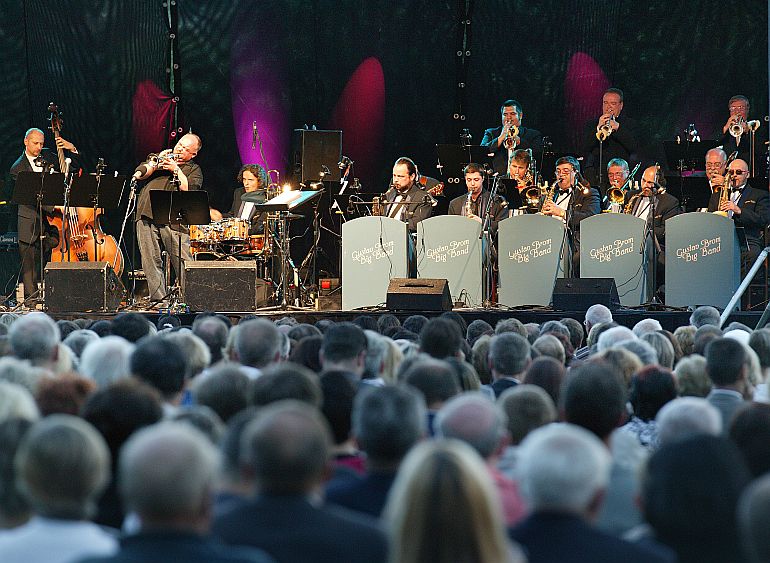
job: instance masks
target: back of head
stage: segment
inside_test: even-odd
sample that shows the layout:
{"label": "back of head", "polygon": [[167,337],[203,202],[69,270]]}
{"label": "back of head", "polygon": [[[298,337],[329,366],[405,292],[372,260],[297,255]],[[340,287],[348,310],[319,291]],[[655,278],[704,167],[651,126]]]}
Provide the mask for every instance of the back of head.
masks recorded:
{"label": "back of head", "polygon": [[597,341],[597,350],[602,351],[615,345],[620,342],[627,340],[636,338],[633,332],[625,326],[616,326],[609,328],[600,334]]}
{"label": "back of head", "polygon": [[676,398],[676,386],[673,374],[669,369],[658,366],[647,366],[635,374],[632,378],[629,394],[629,400],[636,416],[645,421],[653,420],[663,405]]}
{"label": "back of head", "polygon": [[622,423],[625,411],[626,393],[618,374],[607,364],[600,362],[584,363],[570,371],[561,394],[562,406],[565,421],[586,428],[602,439],[606,439],[616,427]]}
{"label": "back of head", "polygon": [[767,523],[770,519],[770,475],[766,475],[757,479],[747,487],[740,498],[738,506],[738,525],[743,547],[751,563],[762,563],[770,561],[770,537],[767,533]]}
{"label": "back of head", "polygon": [[320,330],[313,325],[305,323],[301,323],[292,327],[287,331],[286,335],[292,340],[299,342],[305,338],[315,336],[321,336],[322,334]]}
{"label": "back of head", "polygon": [[[540,355],[551,357],[558,361],[562,364],[566,364],[567,357],[567,353],[562,342],[557,336],[558,333],[548,333],[538,337],[532,345],[532,349]],[[567,337],[560,335],[561,337],[565,339],[565,343],[568,343]]]}
{"label": "back of head", "polygon": [[105,441],[92,426],[81,419],[67,415],[53,415],[36,423],[27,433],[21,443],[15,457],[15,468],[20,489],[34,511],[41,516],[56,518],[78,520],[87,518],[93,514],[98,498],[110,480],[110,455]]}
{"label": "back of head", "polygon": [[336,364],[349,362],[355,359],[367,350],[367,340],[364,331],[355,324],[347,322],[338,323],[326,330],[321,348],[321,355],[325,368],[330,364]]}
{"label": "back of head", "polygon": [[0,527],[9,528],[23,523],[30,517],[30,506],[18,489],[16,482],[14,466],[14,457],[19,445],[33,423],[29,420],[17,418],[0,421]]}
{"label": "back of head", "polygon": [[679,345],[682,352],[683,356],[688,356],[694,353],[694,338],[697,329],[691,325],[684,325],[676,328],[673,334]]}
{"label": "back of head", "polygon": [[19,384],[6,381],[0,381],[0,422],[11,419],[18,418],[34,421],[38,419],[40,414],[34,398],[28,389]]}
{"label": "back of head", "polygon": [[414,362],[409,369],[405,371],[401,379],[405,383],[422,393],[427,407],[435,410],[448,400],[461,392],[461,388],[457,377],[453,369],[444,361],[426,357],[425,359],[420,359]]}
{"label": "back of head", "polygon": [[244,431],[241,444],[241,465],[253,474],[259,491],[263,493],[284,494],[307,494],[322,481],[329,456],[331,440],[328,428],[317,410],[296,401],[281,401],[264,407]]}
{"label": "back of head", "polygon": [[575,350],[582,346],[585,335],[582,324],[578,321],[572,318],[564,318],[560,321],[569,331],[569,336],[572,347]]}
{"label": "back of head", "polygon": [[690,324],[698,328],[699,328],[705,325],[712,325],[719,328],[720,320],[720,313],[714,306],[700,306],[695,309],[691,315],[689,320]]}
{"label": "back of head", "polygon": [[354,401],[352,416],[352,432],[360,447],[367,455],[370,464],[391,467],[399,463],[413,445],[426,434],[427,418],[425,404],[418,392],[406,386],[387,386],[385,387],[374,387],[360,391]]}
{"label": "back of head", "polygon": [[739,551],[735,520],[736,507],[739,496],[751,478],[737,449],[729,440],[719,437],[700,435],[663,446],[652,455],[648,462],[643,494],[646,520],[651,524],[660,540],[673,547],[685,546],[689,549],[698,549],[712,557],[721,553],[723,558],[714,558],[709,560],[732,560]]}
{"label": "back of head", "polygon": [[657,363],[667,368],[672,369],[674,365],[675,357],[675,352],[673,346],[667,337],[663,334],[659,332],[647,332],[640,337],[640,340],[649,344],[656,352],[658,362]]}
{"label": "back of head", "polygon": [[320,407],[322,399],[318,376],[307,368],[296,364],[286,362],[268,367],[261,376],[250,383],[249,396],[250,404],[261,406],[288,399],[292,399],[316,407]]}
{"label": "back of head", "polygon": [[734,385],[745,375],[748,358],[743,345],[736,341],[728,338],[718,338],[709,343],[706,349],[706,371],[713,384],[717,386]]}
{"label": "back of head", "polygon": [[428,321],[428,318],[422,315],[411,315],[404,320],[401,327],[405,330],[410,331],[418,335],[420,334],[423,328]]}
{"label": "back of head", "polygon": [[503,319],[497,322],[495,326],[495,334],[500,334],[508,332],[514,332],[526,338],[528,337],[528,331],[519,320],[511,317],[512,318]]}
{"label": "back of head", "polygon": [[125,313],[125,312],[117,315],[111,322],[111,334],[122,337],[130,342],[135,343],[152,332],[151,326],[148,320],[140,314],[131,312]]}
{"label": "back of head", "polygon": [[508,389],[499,397],[498,402],[507,418],[507,429],[510,435],[512,444],[517,445],[532,431],[540,427],[557,420],[557,411],[553,401],[546,391],[536,385],[526,384],[521,384]]}
{"label": "back of head", "polygon": [[762,403],[751,402],[737,412],[729,428],[729,436],[742,453],[747,466],[753,477],[757,477],[770,471],[770,450],[767,446],[770,441],[770,405]]}
{"label": "back of head", "polygon": [[195,382],[193,392],[198,404],[208,406],[226,423],[237,413],[248,406],[248,388],[249,382],[248,378],[237,365],[229,363],[217,366],[211,369],[205,377]]}
{"label": "back of head", "polygon": [[90,343],[99,340],[99,336],[93,331],[85,329],[78,329],[71,332],[65,339],[61,342],[70,348],[77,358],[80,358],[85,347]]}
{"label": "back of head", "polygon": [[507,432],[505,415],[501,408],[479,392],[462,394],[449,401],[438,413],[435,420],[435,430],[437,435],[442,437],[458,439],[468,444],[476,450],[482,458],[487,459],[497,452]]}
{"label": "back of head", "polygon": [[488,355],[491,342],[491,336],[484,334],[476,339],[472,347],[472,363],[482,384],[488,384],[492,382],[492,378]]}
{"label": "back of head", "polygon": [[495,489],[480,459],[470,447],[457,441],[441,440],[420,443],[406,458],[394,484],[384,514],[391,536],[392,560],[404,563],[474,561],[512,561],[510,549],[503,526],[504,520]]}
{"label": "back of head", "polygon": [[653,332],[662,330],[662,326],[658,320],[653,318],[644,318],[635,324],[632,330],[634,334],[637,338],[641,338],[644,335]]}
{"label": "back of head", "polygon": [[323,335],[309,336],[304,338],[293,347],[289,357],[290,362],[304,366],[316,373],[320,373],[322,369],[319,357],[320,351],[323,341]]}
{"label": "back of head", "polygon": [[711,390],[712,384],[706,371],[706,359],[702,356],[697,354],[693,354],[683,358],[677,363],[674,371],[677,381],[678,391],[680,396],[706,397]]}
{"label": "back of head", "polygon": [[216,363],[223,359],[223,350],[226,344],[229,327],[223,320],[215,316],[207,316],[200,319],[196,318],[193,324],[193,333],[200,338],[207,346],[209,350],[212,364]]}
{"label": "back of head", "polygon": [[60,340],[60,333],[59,328],[56,324],[48,315],[38,312],[33,312],[19,318],[10,327],[8,336],[12,355],[20,359],[27,360],[37,365],[53,360]]}
{"label": "back of head", "polygon": [[637,355],[624,347],[617,346],[605,350],[592,356],[588,360],[589,362],[596,361],[602,361],[611,365],[616,372],[622,375],[622,380],[629,387],[633,374],[640,370],[644,365]]}
{"label": "back of head", "polygon": [[451,321],[455,323],[460,331],[463,339],[467,338],[467,331],[468,325],[464,318],[458,313],[454,311],[446,311],[440,315],[440,317]]}
{"label": "back of head", "polygon": [[488,334],[493,334],[494,330],[491,325],[482,319],[474,319],[468,326],[466,336],[468,343],[472,346],[481,335]]}
{"label": "back of head", "polygon": [[186,359],[186,370],[185,375],[186,379],[191,379],[199,374],[211,364],[211,355],[208,347],[203,340],[193,334],[190,329],[185,328],[177,331],[165,333],[162,336],[178,345]]}
{"label": "back of head", "polygon": [[178,344],[161,336],[153,336],[143,339],[136,347],[130,359],[131,372],[135,377],[157,389],[166,399],[171,399],[183,390],[187,368],[187,361]]}
{"label": "back of head", "polygon": [[542,324],[540,328],[540,335],[548,333],[559,333],[564,335],[568,338],[570,338],[570,332],[566,325],[560,321],[556,320],[549,320]]}
{"label": "back of head", "polygon": [[350,378],[344,373],[331,371],[320,376],[320,385],[323,397],[321,411],[331,430],[335,444],[341,444],[347,441],[351,436],[353,403],[356,395],[356,390]]}
{"label": "back of head", "polygon": [[616,343],[615,347],[623,348],[635,354],[644,366],[658,364],[658,355],[654,347],[644,340],[634,338]]}
{"label": "back of head", "polygon": [[540,387],[546,391],[553,401],[554,405],[558,405],[559,403],[561,389],[565,375],[565,366],[553,358],[544,356],[534,359],[526,371],[522,382],[526,384],[531,384]]}
{"label": "back of head", "polygon": [[[204,435],[187,424],[176,422],[167,422],[138,431],[125,445],[121,453],[119,471],[119,487],[126,507],[137,514],[145,527],[179,526],[181,522],[188,522],[193,526],[205,511],[212,490],[219,457],[216,449]],[[157,463],[160,458],[164,463]]]}
{"label": "back of head", "polygon": [[588,515],[599,493],[607,486],[611,462],[610,453],[595,436],[584,429],[570,424],[549,424],[530,433],[520,446],[517,468],[522,493],[533,511],[554,511]]}
{"label": "back of head", "polygon": [[719,436],[722,432],[722,417],[718,410],[702,397],[681,397],[669,402],[660,409],[656,417],[660,446],[699,435]]}
{"label": "back of head", "polygon": [[370,330],[376,332],[378,331],[378,327],[376,319],[369,315],[360,315],[355,317],[352,322],[357,326],[363,330]]}
{"label": "back of head", "polygon": [[523,373],[530,364],[530,358],[531,348],[528,340],[524,337],[514,332],[508,332],[495,335],[491,340],[489,350],[489,361],[492,369],[499,376],[507,376],[514,377]]}
{"label": "back of head", "polygon": [[96,390],[96,385],[93,381],[74,372],[68,372],[53,378],[43,378],[40,383],[35,398],[42,417],[57,413],[62,414],[78,415],[84,402]]}
{"label": "back of head", "polygon": [[242,364],[260,369],[277,360],[279,356],[282,342],[280,332],[273,322],[265,319],[253,319],[238,324],[238,329],[235,335],[234,352],[237,356],[237,361]]}
{"label": "back of head", "polygon": [[118,336],[107,336],[88,343],[81,355],[80,362],[78,368],[79,372],[95,381],[100,389],[116,381],[131,374],[130,359],[136,345]]}
{"label": "back of head", "polygon": [[766,328],[762,328],[753,332],[750,337],[749,344],[758,356],[762,370],[770,368],[770,329]]}
{"label": "back of head", "polygon": [[389,350],[386,337],[385,337],[374,331],[366,329],[365,332],[367,342],[366,351],[367,349],[364,367],[364,371],[362,375],[362,379],[375,379],[381,377]]}
{"label": "back of head", "polygon": [[457,356],[461,349],[463,337],[456,323],[450,320],[443,318],[433,318],[424,326],[420,335],[420,347],[422,352],[438,359],[443,359],[452,356]]}
{"label": "back of head", "polygon": [[386,330],[394,328],[401,328],[401,323],[395,315],[387,313],[378,317],[377,322],[377,328],[378,332],[382,334],[386,334]]}
{"label": "back of head", "polygon": [[601,304],[595,304],[588,308],[585,314],[585,321],[588,326],[591,327],[600,323],[611,323],[613,320],[612,314],[609,308]]}

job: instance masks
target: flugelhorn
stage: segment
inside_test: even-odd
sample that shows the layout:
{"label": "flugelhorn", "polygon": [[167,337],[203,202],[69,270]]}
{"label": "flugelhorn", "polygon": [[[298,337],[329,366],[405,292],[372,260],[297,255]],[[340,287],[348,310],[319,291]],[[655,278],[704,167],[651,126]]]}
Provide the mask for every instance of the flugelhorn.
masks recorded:
{"label": "flugelhorn", "polygon": [[613,121],[615,121],[615,116],[611,114],[609,119],[602,125],[597,127],[596,136],[597,140],[603,142],[612,134],[613,130],[611,123]]}
{"label": "flugelhorn", "polygon": [[507,134],[503,142],[506,149],[511,150],[515,148],[516,144],[516,137],[518,136],[519,130],[518,126],[511,122],[508,126]]}

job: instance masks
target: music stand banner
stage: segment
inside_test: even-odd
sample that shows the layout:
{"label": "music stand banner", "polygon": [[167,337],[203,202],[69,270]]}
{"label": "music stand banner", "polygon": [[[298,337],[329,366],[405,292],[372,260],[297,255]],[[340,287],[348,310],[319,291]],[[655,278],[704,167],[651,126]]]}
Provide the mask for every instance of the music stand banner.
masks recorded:
{"label": "music stand banner", "polygon": [[[643,253],[644,247],[645,220],[630,215],[617,213],[604,213],[585,218],[580,224],[580,276],[586,278],[614,278],[622,306],[637,306],[645,302],[645,270],[643,262],[648,253]],[[649,245],[653,244],[650,238]]]}
{"label": "music stand banner", "polygon": [[471,307],[483,306],[482,263],[483,254],[481,234],[481,224],[474,220],[458,215],[447,215],[429,218],[418,223],[417,238],[417,270],[418,278],[446,278],[448,283],[453,302],[461,301]]}
{"label": "music stand banner", "polygon": [[723,308],[727,305],[740,282],[740,252],[734,224],[731,219],[710,213],[695,212],[678,215],[666,221],[666,285],[665,300],[667,305],[683,307],[707,305]]}
{"label": "music stand banner", "polygon": [[395,277],[399,278],[408,277],[407,244],[407,227],[405,223],[388,217],[371,216],[355,219],[344,223],[342,227],[342,310],[351,310],[363,307],[371,307],[385,304],[390,279]]}
{"label": "music stand banner", "polygon": [[559,219],[542,215],[533,214],[510,217],[500,222],[498,230],[498,255],[499,273],[498,300],[500,304],[512,307],[530,305],[546,306],[550,304],[555,282],[559,269],[560,259],[564,238],[564,224]]}

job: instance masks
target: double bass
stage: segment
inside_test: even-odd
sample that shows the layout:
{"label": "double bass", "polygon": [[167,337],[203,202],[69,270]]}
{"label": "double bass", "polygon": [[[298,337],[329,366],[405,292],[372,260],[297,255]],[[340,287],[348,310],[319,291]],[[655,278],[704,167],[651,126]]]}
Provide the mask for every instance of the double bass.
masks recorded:
{"label": "double bass", "polygon": [[[49,222],[59,229],[59,244],[52,251],[51,262],[82,262],[105,261],[110,263],[119,277],[122,273],[123,267],[123,257],[114,237],[103,232],[100,225],[100,219],[104,209],[93,207],[69,207],[65,216],[64,208],[57,206]],[[56,140],[60,138],[62,122],[57,106],[50,102],[48,109],[50,113],[50,127]],[[57,142],[57,151],[60,170],[70,183],[69,164],[65,158],[63,150]]]}

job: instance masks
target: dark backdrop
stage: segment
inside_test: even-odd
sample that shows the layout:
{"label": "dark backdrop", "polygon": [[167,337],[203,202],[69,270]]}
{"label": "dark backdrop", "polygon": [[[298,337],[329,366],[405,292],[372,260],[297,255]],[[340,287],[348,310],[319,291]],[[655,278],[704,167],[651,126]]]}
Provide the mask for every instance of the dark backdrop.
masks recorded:
{"label": "dark backdrop", "polygon": [[[550,136],[557,152],[576,150],[583,122],[600,114],[601,92],[606,85],[620,86],[626,93],[625,112],[639,120],[645,156],[657,158],[661,140],[672,138],[692,121],[706,139],[726,121],[728,97],[739,92],[750,98],[753,118],[767,114],[767,1],[755,0],[728,4],[712,1],[551,0],[525,2],[518,0],[384,2],[357,0],[179,0],[180,125],[201,135],[205,146],[198,158],[212,202],[219,207],[229,206],[235,175],[243,160],[258,160],[242,130],[234,125],[234,115],[250,123],[253,115],[272,111],[281,127],[261,131],[271,167],[287,173],[291,167],[290,130],[308,124],[323,128],[338,125],[342,113],[356,116],[345,139],[368,139],[367,146],[345,142],[343,151],[367,165],[356,169],[366,191],[383,191],[394,159],[401,155],[412,156],[425,174],[436,175],[434,144],[457,141],[460,128],[467,127],[478,143],[485,128],[498,125],[500,101],[513,96],[523,104],[526,123]],[[142,133],[132,123],[152,121],[152,114],[138,116],[134,97],[140,85],[152,84],[168,93],[168,43],[164,0],[0,0],[0,108],[0,163],[7,170],[20,153],[23,132],[30,126],[44,128],[48,101],[57,102],[65,117],[63,135],[76,143],[89,170],[100,157],[121,173],[129,172],[146,153],[163,147],[141,146]],[[360,77],[353,95],[340,99],[359,64],[372,57],[382,69],[383,88],[369,75]],[[6,205],[2,230],[14,230],[14,210]],[[250,96],[233,86],[245,80],[259,92]],[[464,83],[465,106],[458,111],[458,82]],[[468,56],[464,72],[458,64],[458,48]],[[464,6],[471,8],[468,27],[461,27]],[[380,88],[385,105],[369,104]],[[119,226],[118,213],[110,213],[110,225]]]}

